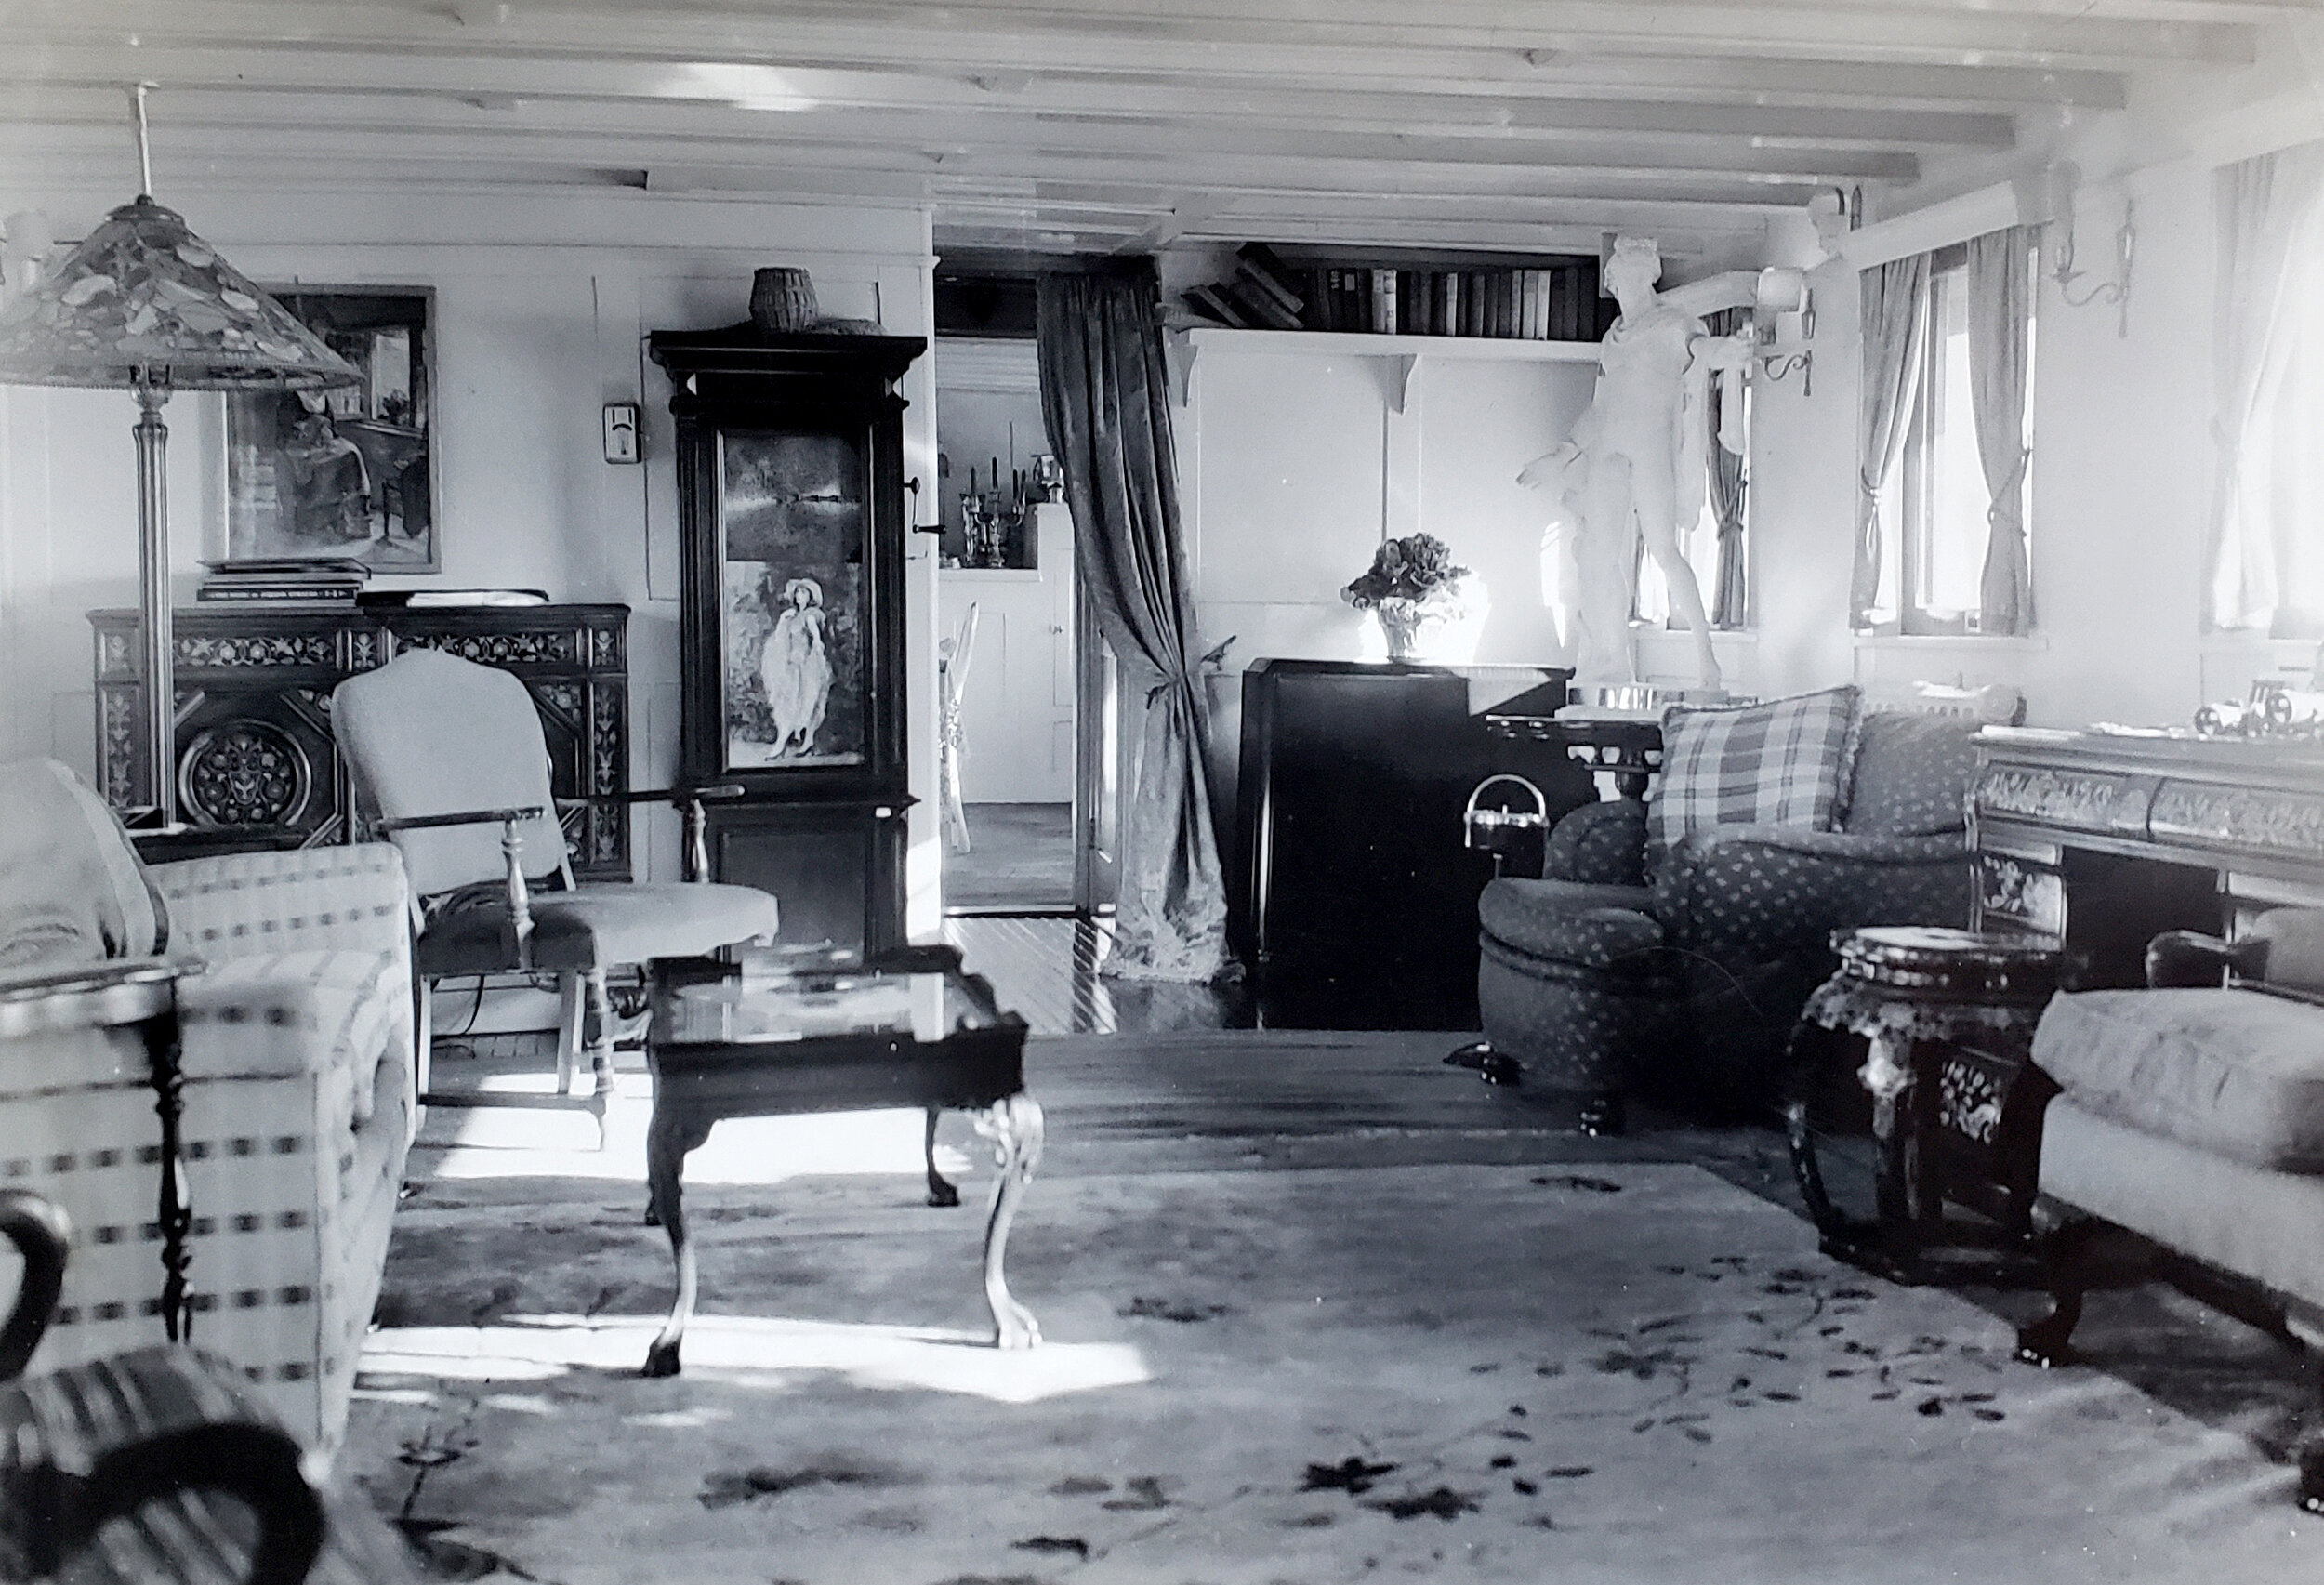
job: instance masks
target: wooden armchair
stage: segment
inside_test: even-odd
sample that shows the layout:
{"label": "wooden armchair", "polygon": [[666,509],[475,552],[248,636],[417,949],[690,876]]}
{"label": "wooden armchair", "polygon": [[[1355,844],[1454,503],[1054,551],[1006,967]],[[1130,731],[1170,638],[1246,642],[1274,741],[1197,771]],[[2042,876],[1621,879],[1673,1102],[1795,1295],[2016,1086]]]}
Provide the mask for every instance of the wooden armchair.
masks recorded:
{"label": "wooden armchair", "polygon": [[[337,686],[332,706],[336,731],[376,828],[401,850],[413,881],[415,979],[420,988],[418,1074],[423,1104],[578,1107],[596,1116],[602,1144],[606,1104],[614,1090],[614,1021],[607,992],[608,969],[664,957],[701,956],[740,943],[772,940],[780,924],[775,898],[755,888],[708,883],[701,801],[738,794],[739,787],[682,788],[617,795],[631,802],[673,801],[686,813],[689,879],[682,883],[575,883],[550,788],[546,738],[529,693],[513,674],[431,650],[416,650]],[[535,971],[558,976],[562,1001],[556,1093],[446,1093],[430,1090],[429,988],[442,977]],[[587,1096],[573,1094],[578,1055],[587,1045],[594,1083]]]}

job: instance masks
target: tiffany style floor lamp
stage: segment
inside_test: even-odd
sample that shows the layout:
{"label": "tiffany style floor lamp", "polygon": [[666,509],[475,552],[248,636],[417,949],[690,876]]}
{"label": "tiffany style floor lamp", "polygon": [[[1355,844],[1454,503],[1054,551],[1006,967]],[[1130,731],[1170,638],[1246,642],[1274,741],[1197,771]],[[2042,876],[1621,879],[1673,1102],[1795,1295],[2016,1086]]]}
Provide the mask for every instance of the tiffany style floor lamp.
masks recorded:
{"label": "tiffany style floor lamp", "polygon": [[358,373],[283,307],[218,256],[176,213],[152,200],[142,84],[133,90],[142,184],[136,200],[115,209],[64,259],[0,313],[0,383],[127,390],[136,393],[141,414],[134,429],[138,463],[145,781],[153,799],[136,823],[168,828],[177,825],[172,632],[165,456],[167,431],[159,412],[174,390],[313,390],[359,382]]}

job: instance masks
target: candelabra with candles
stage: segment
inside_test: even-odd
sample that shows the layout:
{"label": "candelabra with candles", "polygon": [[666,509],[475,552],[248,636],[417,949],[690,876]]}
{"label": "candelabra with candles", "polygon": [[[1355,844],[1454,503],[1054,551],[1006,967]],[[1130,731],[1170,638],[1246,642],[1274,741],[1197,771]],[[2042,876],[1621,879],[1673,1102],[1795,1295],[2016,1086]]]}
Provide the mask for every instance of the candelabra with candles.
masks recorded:
{"label": "candelabra with candles", "polygon": [[1028,514],[1024,474],[1013,472],[1007,493],[1002,492],[999,463],[997,456],[991,462],[990,490],[979,491],[977,469],[971,468],[969,486],[961,497],[965,538],[963,561],[966,566],[999,569],[1011,565],[1010,543],[1022,545]]}

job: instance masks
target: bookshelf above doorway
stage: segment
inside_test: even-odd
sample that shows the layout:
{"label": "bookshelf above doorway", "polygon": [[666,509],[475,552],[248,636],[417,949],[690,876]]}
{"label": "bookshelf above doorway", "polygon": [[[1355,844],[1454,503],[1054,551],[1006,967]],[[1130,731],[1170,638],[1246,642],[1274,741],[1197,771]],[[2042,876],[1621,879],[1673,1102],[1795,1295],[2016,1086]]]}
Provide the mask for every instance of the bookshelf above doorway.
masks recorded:
{"label": "bookshelf above doorway", "polygon": [[1392,411],[1404,413],[1413,367],[1419,359],[1477,363],[1596,363],[1601,348],[1596,341],[1535,341],[1348,332],[1245,330],[1199,325],[1170,337],[1179,354],[1173,361],[1174,397],[1184,406],[1185,385],[1201,352],[1207,348],[1286,355],[1357,357],[1382,361],[1386,367],[1385,392]]}
{"label": "bookshelf above doorway", "polygon": [[1599,291],[1599,259],[1593,256],[1444,256],[1354,261],[1335,258],[1286,257],[1265,243],[1249,242],[1235,250],[1232,276],[1183,291],[1180,301],[1195,319],[1219,327],[1282,332],[1416,336],[1434,339],[1595,343],[1613,316],[1613,306]]}

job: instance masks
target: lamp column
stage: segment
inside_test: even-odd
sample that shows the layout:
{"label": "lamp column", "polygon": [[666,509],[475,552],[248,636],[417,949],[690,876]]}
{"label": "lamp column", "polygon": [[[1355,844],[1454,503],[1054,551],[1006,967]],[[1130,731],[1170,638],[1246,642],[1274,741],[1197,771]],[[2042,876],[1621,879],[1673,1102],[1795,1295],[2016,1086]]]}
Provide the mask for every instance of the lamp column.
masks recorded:
{"label": "lamp column", "polygon": [[168,385],[142,370],[136,390],[141,415],[134,429],[139,467],[139,511],[144,691],[147,708],[145,757],[159,825],[165,829],[177,826],[174,737],[174,614],[170,598],[165,460],[167,429],[159,414],[169,394]]}

